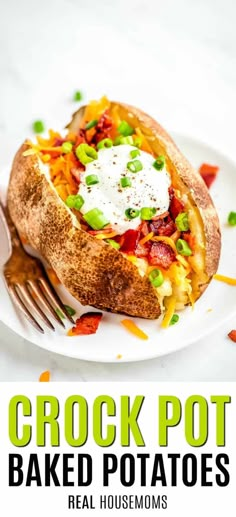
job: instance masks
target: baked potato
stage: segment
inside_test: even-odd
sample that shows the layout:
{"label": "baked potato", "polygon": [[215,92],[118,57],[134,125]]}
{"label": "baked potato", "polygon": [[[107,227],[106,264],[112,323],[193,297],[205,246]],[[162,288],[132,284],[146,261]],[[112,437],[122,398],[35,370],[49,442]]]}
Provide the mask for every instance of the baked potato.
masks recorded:
{"label": "baked potato", "polygon": [[171,138],[157,122],[137,108],[122,103],[111,102],[104,96],[100,101],[93,101],[75,113],[64,136],[51,130],[47,139],[37,137],[37,142],[25,141],[15,156],[10,177],[7,202],[11,217],[20,235],[27,239],[30,245],[42,255],[55,271],[60,281],[81,304],[93,306],[100,309],[154,320],[164,313],[163,326],[168,326],[175,311],[195,302],[204,291],[217,269],[220,255],[221,241],[218,217],[210,195],[202,179],[179,150]]}

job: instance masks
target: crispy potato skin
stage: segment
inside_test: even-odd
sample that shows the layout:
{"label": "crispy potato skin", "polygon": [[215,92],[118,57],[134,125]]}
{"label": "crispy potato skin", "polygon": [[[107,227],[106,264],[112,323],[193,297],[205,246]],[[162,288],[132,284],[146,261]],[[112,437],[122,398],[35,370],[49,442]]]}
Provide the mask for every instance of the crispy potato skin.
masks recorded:
{"label": "crispy potato skin", "polygon": [[[123,257],[121,253],[102,241],[97,240],[82,230],[74,227],[70,212],[61,200],[46,177],[40,170],[38,158],[34,155],[25,157],[21,154],[28,148],[25,143],[16,154],[13,164],[8,192],[8,205],[11,217],[19,232],[27,237],[30,244],[49,262],[61,281],[74,297],[84,305],[92,305],[101,309],[152,319],[158,318],[161,312],[155,291],[147,278],[142,278],[134,265]],[[204,181],[178,149],[172,139],[158,123],[140,110],[131,106],[115,102],[111,104],[118,106],[120,115],[132,125],[139,127],[154,148],[156,142],[162,148],[179,177],[191,193],[193,202],[199,210],[203,224],[206,244],[205,257],[205,271],[210,279],[217,270],[220,254],[221,240],[218,216]],[[67,128],[72,131],[77,131],[84,107],[73,115],[73,119]],[[200,286],[200,294],[205,290],[207,283]]]}
{"label": "crispy potato skin", "polygon": [[8,206],[11,217],[19,233],[25,235],[32,247],[38,251],[50,264],[55,271],[59,279],[72,295],[84,305],[91,305],[102,309],[150,319],[158,318],[161,312],[155,291],[148,279],[140,276],[137,268],[118,251],[102,241],[96,239],[81,229],[74,228],[70,212],[58,196],[45,175],[41,172],[38,159],[35,155],[27,156],[21,154],[29,147],[24,144],[17,153],[13,163],[8,192]]}

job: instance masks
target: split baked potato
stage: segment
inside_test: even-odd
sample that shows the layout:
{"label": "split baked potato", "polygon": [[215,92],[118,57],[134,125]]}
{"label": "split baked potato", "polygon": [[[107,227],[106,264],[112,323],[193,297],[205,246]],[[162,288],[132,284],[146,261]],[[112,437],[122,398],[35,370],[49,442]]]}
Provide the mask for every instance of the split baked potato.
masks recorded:
{"label": "split baked potato", "polygon": [[92,102],[75,113],[65,135],[49,131],[48,139],[38,138],[36,143],[26,141],[17,152],[13,163],[9,185],[7,202],[11,217],[18,231],[48,262],[55,271],[59,279],[72,295],[84,305],[90,305],[100,309],[151,319],[157,318],[164,312],[164,326],[168,326],[174,312],[194,303],[204,291],[218,267],[221,244],[218,216],[207,188],[202,179],[179,150],[171,138],[157,122],[137,108],[125,104],[109,101],[105,98]]}

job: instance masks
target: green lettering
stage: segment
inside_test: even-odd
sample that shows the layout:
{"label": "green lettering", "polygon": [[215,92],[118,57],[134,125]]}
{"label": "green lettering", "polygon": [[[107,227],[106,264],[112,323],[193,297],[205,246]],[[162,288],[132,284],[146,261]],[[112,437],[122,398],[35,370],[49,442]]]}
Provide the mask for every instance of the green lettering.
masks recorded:
{"label": "green lettering", "polygon": [[140,413],[143,402],[145,397],[141,395],[135,397],[132,407],[130,408],[130,396],[121,396],[121,446],[130,446],[130,436],[132,432],[134,441],[137,446],[144,446],[145,444],[140,428],[137,421]]}
{"label": "green lettering", "polygon": [[[193,447],[199,447],[203,446],[206,442],[208,437],[208,405],[207,400],[203,397],[199,395],[194,395],[189,397],[186,401],[185,408],[185,437],[188,444]],[[195,426],[195,409],[198,404],[199,410],[199,420],[197,436],[195,438],[195,431],[197,426]]]}
{"label": "green lettering", "polygon": [[[172,396],[166,396],[164,395],[159,397],[159,446],[164,446],[164,447],[168,446],[168,431],[169,427],[174,427],[178,425],[181,419],[181,403],[178,397]],[[169,416],[169,405],[172,409],[172,414],[173,415]]]}
{"label": "green lettering", "polygon": [[30,442],[32,433],[30,424],[24,424],[22,427],[22,434],[19,438],[19,429],[18,416],[19,406],[22,406],[22,413],[24,417],[29,417],[32,413],[31,402],[28,397],[22,395],[18,395],[13,397],[10,401],[9,408],[9,436],[11,443],[17,447],[23,447],[27,446]]}
{"label": "green lettering", "polygon": [[[45,396],[37,396],[37,421],[36,440],[37,446],[46,446],[46,426],[49,425],[50,427],[50,442],[51,446],[60,446],[60,434],[59,425],[57,421],[59,414],[59,402],[57,398],[53,396]],[[47,415],[47,409],[49,405],[49,411]]]}
{"label": "green lettering", "polygon": [[93,436],[96,444],[102,447],[109,447],[114,443],[116,434],[116,430],[115,425],[110,424],[106,426],[106,435],[103,436],[103,406],[106,406],[106,415],[109,417],[116,415],[116,407],[115,402],[112,397],[105,395],[100,395],[94,400],[93,411]]}
{"label": "green lettering", "polygon": [[231,397],[226,395],[218,395],[214,396],[211,396],[211,402],[216,404],[216,445],[219,446],[225,446],[225,406],[227,403],[231,403]]}
{"label": "green lettering", "polygon": [[[87,440],[88,432],[88,407],[86,399],[83,397],[78,395],[74,395],[69,397],[66,401],[65,406],[65,437],[68,444],[73,447],[79,447],[85,444]],[[74,412],[76,405],[78,408],[78,435],[76,438],[74,435]]]}

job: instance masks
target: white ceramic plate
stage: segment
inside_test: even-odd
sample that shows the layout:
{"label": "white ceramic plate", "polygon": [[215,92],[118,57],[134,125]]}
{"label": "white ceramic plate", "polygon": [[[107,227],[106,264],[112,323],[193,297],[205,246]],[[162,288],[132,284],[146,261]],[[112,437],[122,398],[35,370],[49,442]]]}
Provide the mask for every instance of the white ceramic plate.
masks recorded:
{"label": "white ceramic plate", "polygon": [[[123,316],[104,313],[102,321],[96,335],[87,336],[67,337],[65,332],[58,327],[55,332],[45,331],[45,335],[41,335],[23,320],[12,304],[6,291],[2,277],[0,275],[0,319],[19,335],[36,345],[51,351],[67,356],[91,361],[104,362],[118,362],[138,361],[164,355],[180,349],[196,341],[210,333],[214,330],[236,311],[236,293],[235,288],[213,280],[204,294],[195,306],[194,312],[190,307],[181,313],[179,323],[167,330],[160,329],[160,321],[147,321],[140,319],[135,319],[136,324],[146,332],[150,338],[146,341],[142,341],[127,332],[120,322]],[[210,190],[220,216],[223,240],[222,252],[219,272],[226,275],[236,277],[236,247],[235,243],[236,229],[228,226],[226,222],[229,211],[236,209],[236,165],[218,152],[205,144],[179,135],[175,135],[175,140],[183,152],[196,167],[205,162],[218,165],[220,169],[219,176]],[[88,307],[84,308],[70,296],[64,288],[60,287],[59,292],[65,303],[75,308],[78,315],[87,311]],[[0,175],[0,193],[5,194],[8,179],[5,174]]]}

